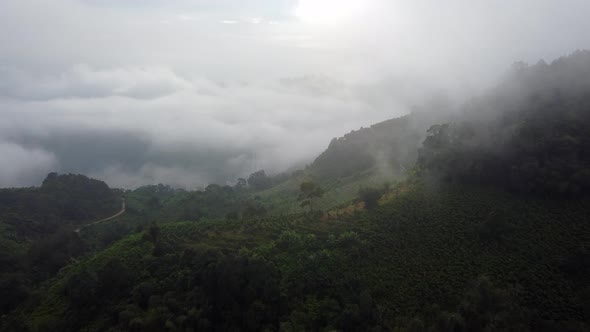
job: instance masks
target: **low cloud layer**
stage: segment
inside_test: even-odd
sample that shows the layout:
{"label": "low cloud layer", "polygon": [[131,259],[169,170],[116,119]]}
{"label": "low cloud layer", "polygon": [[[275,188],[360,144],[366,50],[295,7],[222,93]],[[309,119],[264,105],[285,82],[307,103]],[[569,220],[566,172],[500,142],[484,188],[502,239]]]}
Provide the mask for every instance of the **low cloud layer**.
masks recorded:
{"label": "low cloud layer", "polygon": [[[360,122],[368,124],[406,112],[403,105],[380,111],[388,100],[365,92],[373,89],[347,85],[324,78],[312,77],[254,83],[218,83],[208,80],[188,80],[160,68],[120,68],[112,70],[95,70],[87,65],[78,65],[57,76],[6,75],[8,83],[0,103],[4,116],[0,121],[1,141],[33,151],[47,151],[54,156],[54,162],[41,164],[37,168],[45,171],[80,172],[101,178],[115,186],[134,187],[142,184],[163,182],[177,186],[196,187],[212,182],[225,183],[261,168],[277,172],[308,162],[326,146],[331,138],[358,127]],[[37,163],[35,156],[31,155],[31,163]]]}
{"label": "low cloud layer", "polygon": [[39,183],[42,178],[40,175],[47,170],[56,166],[56,157],[49,152],[38,148],[28,149],[17,144],[0,142],[0,154],[2,157],[0,160],[0,183],[8,187],[34,185]]}
{"label": "low cloud layer", "polygon": [[[505,4],[460,0],[446,1],[325,0],[187,1],[183,0],[117,1],[67,0],[51,3],[39,0],[7,0],[0,3],[0,187],[37,184],[50,171],[84,173],[107,181],[112,186],[130,187],[159,182],[192,189],[212,182],[225,183],[261,168],[276,173],[309,162],[326,147],[332,137],[403,114],[433,93],[444,93],[459,100],[496,81],[514,60],[534,62],[543,57],[548,60],[580,48],[590,48],[590,35],[579,32],[590,29],[586,14],[590,9],[586,1],[522,0]],[[345,18],[328,16],[339,10],[338,4],[363,8]],[[298,16],[298,6],[305,2],[308,18]]]}

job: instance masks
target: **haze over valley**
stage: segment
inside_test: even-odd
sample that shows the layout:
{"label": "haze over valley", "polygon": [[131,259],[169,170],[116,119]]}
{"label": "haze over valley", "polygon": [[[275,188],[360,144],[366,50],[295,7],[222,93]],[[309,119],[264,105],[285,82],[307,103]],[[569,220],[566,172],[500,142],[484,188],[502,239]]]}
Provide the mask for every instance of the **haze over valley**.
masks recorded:
{"label": "haze over valley", "polygon": [[37,332],[102,331],[163,331],[394,332],[590,331],[590,33],[590,4],[581,0],[550,1],[318,0],[0,0],[0,331]]}
{"label": "haze over valley", "polygon": [[132,188],[147,184],[163,183],[185,188],[202,188],[211,183],[231,183],[261,168],[273,174],[305,166],[327,147],[327,142],[350,131],[405,114],[434,97],[442,96],[458,103],[499,82],[513,62],[521,60],[533,64],[542,59],[549,61],[590,44],[586,31],[590,25],[584,17],[589,5],[582,1],[520,1],[508,4],[486,2],[479,4],[456,0],[445,4],[432,1],[270,1],[112,1],[66,0],[55,3],[7,0],[0,3],[0,152],[4,157],[0,169],[0,187],[37,185],[50,171],[82,173],[107,181],[110,186]]}

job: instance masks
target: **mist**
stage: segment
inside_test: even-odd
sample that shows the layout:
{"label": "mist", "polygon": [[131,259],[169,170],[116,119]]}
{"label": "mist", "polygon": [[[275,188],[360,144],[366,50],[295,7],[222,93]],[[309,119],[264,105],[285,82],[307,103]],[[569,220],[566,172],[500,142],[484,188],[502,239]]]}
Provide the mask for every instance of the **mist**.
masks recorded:
{"label": "mist", "polygon": [[[298,1],[182,1],[82,1],[66,0],[51,4],[36,0],[4,0],[0,8],[0,187],[36,185],[50,171],[81,173],[107,181],[110,186],[130,188],[157,182],[185,188],[203,187],[209,183],[228,183],[262,168],[273,174],[308,164],[327,147],[331,139],[355,129],[406,114],[435,94],[445,94],[458,103],[497,83],[515,60],[535,63],[541,59],[550,60],[578,49],[590,48],[590,35],[578,32],[590,30],[590,23],[585,17],[590,8],[586,1],[516,1],[511,3],[456,1],[363,1],[362,11],[336,19],[319,12],[307,17],[297,16]],[[338,2],[323,0],[337,7]],[[339,6],[356,3],[349,0]]]}

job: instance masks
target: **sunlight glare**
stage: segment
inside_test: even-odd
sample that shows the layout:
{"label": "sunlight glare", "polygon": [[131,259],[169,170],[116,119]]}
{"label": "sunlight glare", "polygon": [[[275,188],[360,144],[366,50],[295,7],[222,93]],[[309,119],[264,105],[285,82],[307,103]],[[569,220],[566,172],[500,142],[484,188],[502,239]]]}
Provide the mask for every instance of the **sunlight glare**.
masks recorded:
{"label": "sunlight glare", "polygon": [[298,4],[295,10],[295,16],[303,22],[317,24],[339,24],[354,18],[364,9],[366,2],[362,0],[299,0]]}

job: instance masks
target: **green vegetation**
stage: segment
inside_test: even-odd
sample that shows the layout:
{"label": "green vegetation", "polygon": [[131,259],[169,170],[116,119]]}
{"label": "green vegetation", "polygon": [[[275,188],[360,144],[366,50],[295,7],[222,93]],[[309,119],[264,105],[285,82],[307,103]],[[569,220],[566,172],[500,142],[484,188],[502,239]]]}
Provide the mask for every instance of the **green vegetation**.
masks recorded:
{"label": "green vegetation", "polygon": [[22,241],[37,238],[41,235],[54,232],[61,227],[75,225],[109,216],[119,209],[120,205],[118,194],[110,189],[104,182],[95,180],[79,175],[59,175],[51,172],[43,182],[42,186],[38,188],[6,189],[0,189],[0,221],[5,227],[14,231],[17,239]]}
{"label": "green vegetation", "polygon": [[[530,67],[521,65],[514,69],[511,79],[499,86],[491,96],[477,100],[468,106],[481,112],[469,112],[456,123],[432,126],[420,152],[420,166],[431,173],[436,173],[451,181],[502,185],[514,191],[543,195],[567,195],[572,196],[590,193],[590,111],[590,96],[587,91],[590,83],[590,51],[579,51],[569,57],[560,59],[549,65],[543,63]],[[520,92],[515,96],[515,90]]]}
{"label": "green vegetation", "polygon": [[393,177],[400,177],[404,175],[404,169],[412,167],[417,157],[417,152],[425,136],[425,131],[437,119],[419,112],[415,112],[409,115],[379,123],[367,128],[363,128],[357,131],[353,131],[340,138],[334,138],[330,143],[326,151],[319,156],[310,167],[310,172],[321,179],[345,178],[375,168],[380,172]]}
{"label": "green vegetation", "polygon": [[[356,330],[369,326],[389,330],[394,327],[437,326],[444,323],[459,326],[477,326],[544,327],[585,326],[588,285],[583,273],[588,270],[587,253],[579,248],[590,241],[590,225],[585,221],[590,212],[588,199],[556,201],[511,195],[502,191],[461,186],[430,188],[418,181],[398,192],[395,200],[371,210],[337,220],[323,221],[296,216],[241,220],[206,220],[153,226],[63,270],[27,315],[33,318],[28,327],[35,331],[75,330],[87,325],[97,330],[110,328],[160,330],[168,326],[177,329],[196,327],[216,329],[271,330],[320,330],[329,329]],[[103,289],[101,284],[112,285],[115,289]]]}
{"label": "green vegetation", "polygon": [[312,182],[303,182],[300,186],[300,194],[298,198],[301,207],[309,207],[309,212],[313,213],[314,211],[313,207],[315,200],[321,198],[324,194],[324,190]]}
{"label": "green vegetation", "polygon": [[0,229],[2,233],[0,240],[0,299],[0,315],[13,310],[16,305],[30,296],[31,290],[44,280],[53,276],[61,268],[70,263],[73,258],[78,257],[87,252],[87,247],[73,231],[75,226],[113,215],[120,207],[119,193],[111,190],[105,183],[79,175],[59,175],[52,173],[47,176],[40,188],[0,189]]}
{"label": "green vegetation", "polygon": [[[519,66],[514,74],[488,96],[475,101],[453,123],[430,126],[421,149],[413,144],[413,130],[406,130],[418,113],[355,132],[333,142],[325,153],[303,171],[271,177],[261,170],[231,186],[210,185],[203,191],[178,190],[160,184],[125,192],[113,191],[86,177],[50,175],[41,188],[2,190],[2,248],[0,285],[2,314],[0,329],[8,331],[492,331],[587,331],[590,327],[590,198],[584,177],[589,165],[589,122],[590,52],[580,52],[549,65]],[[120,218],[88,227],[77,234],[72,229],[48,227],[55,224],[81,225],[107,211],[124,193],[128,211]],[[25,225],[40,225],[25,238],[20,235]],[[381,160],[368,151],[385,147]],[[38,210],[25,208],[29,202],[42,202]],[[67,209],[69,198],[84,208]],[[399,125],[401,132],[383,134]],[[384,175],[383,165],[396,170]],[[8,222],[17,215],[19,223]]]}

